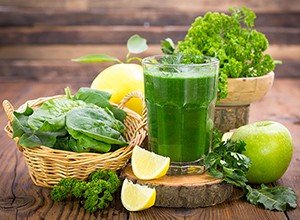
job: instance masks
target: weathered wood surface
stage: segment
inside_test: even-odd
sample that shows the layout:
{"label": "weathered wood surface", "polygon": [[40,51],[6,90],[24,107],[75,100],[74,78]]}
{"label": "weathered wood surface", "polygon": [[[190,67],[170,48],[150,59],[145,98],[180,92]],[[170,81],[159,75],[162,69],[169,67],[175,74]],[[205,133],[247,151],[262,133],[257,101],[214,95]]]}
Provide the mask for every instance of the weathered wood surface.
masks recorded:
{"label": "weathered wood surface", "polygon": [[[283,5],[281,0],[277,1],[271,0],[266,0],[258,2],[255,0],[238,0],[240,1],[232,0],[221,1],[217,0],[186,0],[184,1],[168,0],[160,2],[159,7],[163,9],[179,9],[185,11],[213,10],[217,10],[221,11],[229,7],[234,6],[244,6],[251,7],[259,11],[275,12],[282,11],[288,12],[299,11],[300,7],[297,0],[285,0],[285,4]],[[48,0],[28,0],[25,2],[22,0],[1,0],[0,4],[6,6],[17,6],[26,8],[47,9],[53,9],[78,10],[101,9],[105,9],[109,8],[113,9],[118,8],[125,8],[129,6],[134,9],[157,9],[158,5],[153,3],[153,1],[149,0],[142,0],[138,1],[132,0],[64,0],[52,0],[50,5]]]}
{"label": "weathered wood surface", "polygon": [[[0,66],[1,72],[0,77],[0,81],[4,82],[12,82],[23,80],[48,81],[49,79],[58,81],[65,80],[73,82],[86,82],[90,83],[97,74],[111,63],[97,64],[80,64],[69,61],[73,58],[88,54],[102,53],[116,56],[120,59],[124,59],[127,51],[124,40],[124,45],[98,45],[94,44],[90,45],[56,45],[20,45],[0,46]],[[281,45],[271,45],[268,51],[275,59],[283,60],[283,64],[277,66],[274,72],[276,77],[299,77],[300,61],[300,45],[294,45],[287,46]],[[161,53],[159,45],[149,45],[149,49],[144,53],[139,56],[143,57]]]}
{"label": "weathered wood surface", "polygon": [[[30,178],[22,155],[17,149],[13,141],[8,139],[4,132],[0,132],[0,158],[1,162],[0,183],[0,219],[96,219],[132,219],[164,219],[168,218],[173,219],[237,219],[255,219],[259,220],[264,219],[286,219],[295,220],[300,219],[300,207],[287,213],[267,211],[250,204],[241,199],[234,199],[225,203],[211,207],[205,208],[190,209],[152,208],[141,212],[133,213],[127,213],[122,206],[118,199],[113,203],[110,209],[91,215],[87,213],[81,208],[79,203],[74,201],[67,201],[56,204],[51,201],[49,197],[49,190],[34,186]],[[300,112],[299,114],[300,104],[299,100],[300,94],[300,79],[276,79],[274,86],[264,99],[253,104],[250,111],[250,121],[264,120],[265,119],[274,120],[283,123],[290,130],[293,137],[294,145],[294,154],[291,165],[286,173],[278,183],[293,187],[299,198],[300,194],[300,169],[299,165],[300,155]],[[48,96],[61,93],[68,84],[74,91],[81,86],[88,86],[88,83],[66,83],[68,82],[53,83],[50,78],[47,82],[26,82],[22,81],[11,83],[0,82],[0,100],[7,99],[11,100],[15,107],[21,105],[24,101],[42,96]],[[0,108],[0,127],[3,128],[6,122],[6,119],[2,108]]]}
{"label": "weathered wood surface", "polygon": [[[126,41],[131,35],[138,34],[149,40],[148,41],[149,43],[158,44],[163,39],[168,37],[172,39],[176,42],[184,38],[189,28],[189,24],[186,26],[170,26],[170,24],[166,26],[119,26],[58,26],[50,28],[46,26],[40,27],[41,26],[33,27],[9,27],[1,28],[0,37],[0,45],[11,44],[81,44],[120,44]],[[257,30],[265,34],[268,39],[270,44],[285,44],[289,45],[300,44],[299,34],[300,36],[300,28],[272,27],[258,27]]]}
{"label": "weathered wood surface", "polygon": [[185,208],[206,207],[215,205],[224,202],[232,196],[233,186],[213,177],[207,173],[199,175],[183,175],[171,176],[167,175],[157,179],[151,180],[139,180],[134,174],[131,166],[127,166],[120,175],[125,179],[126,178],[130,180],[135,183],[148,186],[156,189],[156,199],[154,205],[160,207]]}

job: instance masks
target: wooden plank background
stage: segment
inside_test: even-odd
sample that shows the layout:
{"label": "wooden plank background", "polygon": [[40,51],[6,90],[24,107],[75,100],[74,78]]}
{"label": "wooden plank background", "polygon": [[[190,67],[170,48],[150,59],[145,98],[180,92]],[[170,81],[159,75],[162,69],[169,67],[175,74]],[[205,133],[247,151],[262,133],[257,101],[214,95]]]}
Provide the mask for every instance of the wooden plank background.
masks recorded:
{"label": "wooden plank background", "polygon": [[70,62],[71,58],[91,53],[105,53],[123,58],[126,53],[125,43],[129,36],[137,33],[146,38],[149,44],[149,50],[141,56],[160,53],[159,41],[169,36],[176,41],[182,39],[195,17],[205,14],[208,10],[226,12],[228,7],[235,6],[246,6],[252,8],[257,14],[256,27],[268,37],[271,46],[268,52],[275,58],[283,61],[283,65],[278,65],[275,71],[277,77],[299,77],[300,61],[300,5],[298,0],[165,0],[155,4],[153,0],[59,0],[0,0],[0,81],[7,81],[33,80],[50,81],[65,80],[90,82],[108,64],[82,65]]}

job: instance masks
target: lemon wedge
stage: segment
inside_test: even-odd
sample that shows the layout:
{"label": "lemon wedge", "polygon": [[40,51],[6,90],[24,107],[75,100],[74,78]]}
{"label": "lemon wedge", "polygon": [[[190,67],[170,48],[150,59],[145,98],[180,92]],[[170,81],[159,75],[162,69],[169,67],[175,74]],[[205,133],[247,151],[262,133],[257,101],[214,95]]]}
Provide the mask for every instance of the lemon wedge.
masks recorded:
{"label": "lemon wedge", "polygon": [[121,201],[124,207],[129,211],[140,211],[149,208],[154,205],[156,197],[156,192],[155,188],[150,188],[150,187],[132,183],[132,182],[126,179],[125,179],[122,186],[121,195]]}
{"label": "lemon wedge", "polygon": [[138,146],[135,146],[133,150],[131,161],[132,165],[132,169],[135,176],[140,179],[145,180],[149,180],[159,178],[165,175],[167,172],[169,168],[170,164],[170,158],[168,157],[164,157],[162,156],[146,150]]}

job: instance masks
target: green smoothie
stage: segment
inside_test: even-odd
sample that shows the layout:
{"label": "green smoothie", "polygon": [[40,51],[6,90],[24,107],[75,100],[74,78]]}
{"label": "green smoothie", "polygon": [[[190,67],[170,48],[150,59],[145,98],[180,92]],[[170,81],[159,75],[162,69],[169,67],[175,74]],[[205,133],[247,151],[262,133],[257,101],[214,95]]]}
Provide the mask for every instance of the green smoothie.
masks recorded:
{"label": "green smoothie", "polygon": [[172,70],[173,67],[167,69],[159,67],[159,68],[144,67],[145,94],[148,113],[149,145],[151,150],[156,153],[171,158],[171,162],[191,162],[199,159],[208,152],[211,144],[211,138],[213,126],[213,117],[216,98],[217,67],[211,68],[202,68],[201,66],[197,68],[181,68]]}

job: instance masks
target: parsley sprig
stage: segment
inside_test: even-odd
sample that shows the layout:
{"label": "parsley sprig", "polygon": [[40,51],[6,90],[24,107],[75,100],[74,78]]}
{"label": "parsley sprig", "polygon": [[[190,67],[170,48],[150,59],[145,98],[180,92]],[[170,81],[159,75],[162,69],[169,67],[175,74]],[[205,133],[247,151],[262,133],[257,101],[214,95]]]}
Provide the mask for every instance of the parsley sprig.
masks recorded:
{"label": "parsley sprig", "polygon": [[[282,186],[269,187],[263,184],[257,189],[250,186],[247,182],[246,174],[248,170],[251,165],[251,162],[249,158],[242,153],[245,149],[245,143],[241,141],[235,141],[229,140],[225,142],[214,143],[212,151],[205,157],[205,164],[208,168],[208,172],[213,176],[217,178],[223,179],[226,183],[232,184],[243,189],[246,194],[246,200],[252,204],[263,206],[265,209],[281,211],[285,211],[297,207],[297,198],[295,192],[291,188]],[[216,131],[215,134],[215,139],[220,140],[219,135]]]}
{"label": "parsley sprig", "polygon": [[100,209],[104,209],[108,207],[113,198],[114,193],[117,191],[121,184],[121,182],[118,176],[115,171],[107,170],[99,170],[92,173],[89,177],[89,182],[82,181],[72,178],[64,178],[52,189],[51,194],[51,198],[56,202],[62,201],[71,196],[82,200],[84,205],[84,209],[90,212],[94,212]]}

